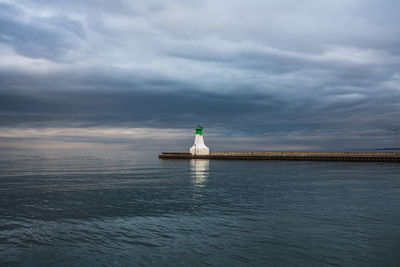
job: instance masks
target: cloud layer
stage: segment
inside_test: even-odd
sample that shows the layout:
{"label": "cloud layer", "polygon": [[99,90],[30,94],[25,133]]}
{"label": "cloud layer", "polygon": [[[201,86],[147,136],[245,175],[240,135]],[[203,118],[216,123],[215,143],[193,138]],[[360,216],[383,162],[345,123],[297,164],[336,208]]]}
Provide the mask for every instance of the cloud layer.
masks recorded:
{"label": "cloud layer", "polygon": [[[400,27],[400,3],[393,1],[368,1],[354,0],[329,2],[313,1],[213,1],[207,0],[183,1],[64,1],[22,1],[0,0],[0,128],[7,129],[63,128],[82,129],[81,138],[87,140],[84,129],[90,127],[117,129],[178,129],[192,134],[192,128],[199,123],[204,124],[209,131],[209,138],[215,149],[255,149],[264,143],[263,132],[269,132],[277,150],[342,150],[362,148],[391,147],[394,139],[390,128],[400,126]],[[10,144],[12,136],[0,136],[0,142]],[[174,142],[175,147],[186,145],[187,139]],[[105,143],[111,137],[104,133]]]}

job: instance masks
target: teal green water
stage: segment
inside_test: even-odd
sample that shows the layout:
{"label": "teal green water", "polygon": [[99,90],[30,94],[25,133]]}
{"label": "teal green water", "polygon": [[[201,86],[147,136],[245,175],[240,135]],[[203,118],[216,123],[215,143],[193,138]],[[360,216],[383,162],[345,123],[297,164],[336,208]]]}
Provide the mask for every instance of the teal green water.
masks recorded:
{"label": "teal green water", "polygon": [[256,161],[159,160],[156,153],[144,152],[69,151],[65,152],[2,152],[0,156],[0,265],[9,266],[190,266],[207,265],[230,266],[398,266],[400,259],[400,163]]}

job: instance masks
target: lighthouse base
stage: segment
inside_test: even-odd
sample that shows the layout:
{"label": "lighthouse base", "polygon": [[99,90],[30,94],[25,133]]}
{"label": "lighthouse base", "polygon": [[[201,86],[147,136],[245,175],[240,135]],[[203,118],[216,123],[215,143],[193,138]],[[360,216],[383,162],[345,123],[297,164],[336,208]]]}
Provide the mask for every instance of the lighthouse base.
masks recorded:
{"label": "lighthouse base", "polygon": [[205,146],[203,147],[198,147],[192,146],[190,149],[190,153],[193,155],[209,155],[209,148]]}

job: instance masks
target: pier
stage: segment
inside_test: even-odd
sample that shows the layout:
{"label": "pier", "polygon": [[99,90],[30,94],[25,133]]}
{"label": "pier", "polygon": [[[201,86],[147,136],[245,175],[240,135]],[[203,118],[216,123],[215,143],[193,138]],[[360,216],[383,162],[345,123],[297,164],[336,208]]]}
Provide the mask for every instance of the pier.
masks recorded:
{"label": "pier", "polygon": [[158,156],[161,159],[200,159],[223,160],[279,160],[302,161],[347,161],[370,162],[400,162],[400,153],[396,152],[211,152],[207,155],[194,155],[190,153],[176,152],[164,152]]}

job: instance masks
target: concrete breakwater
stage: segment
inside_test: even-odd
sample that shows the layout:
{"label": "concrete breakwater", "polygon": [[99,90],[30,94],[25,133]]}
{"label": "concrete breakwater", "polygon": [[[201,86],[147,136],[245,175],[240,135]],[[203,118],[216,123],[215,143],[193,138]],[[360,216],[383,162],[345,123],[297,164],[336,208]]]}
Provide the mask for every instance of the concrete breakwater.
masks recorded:
{"label": "concrete breakwater", "polygon": [[232,160],[284,160],[305,161],[303,160],[312,161],[351,161],[374,162],[400,162],[400,153],[396,152],[212,152],[208,155],[192,155],[191,153],[175,152],[164,152],[158,156],[162,159],[199,159]]}

